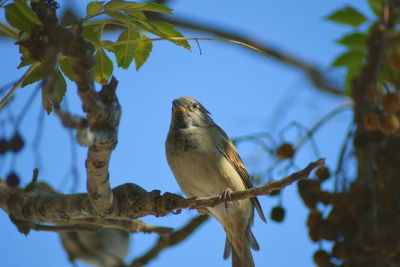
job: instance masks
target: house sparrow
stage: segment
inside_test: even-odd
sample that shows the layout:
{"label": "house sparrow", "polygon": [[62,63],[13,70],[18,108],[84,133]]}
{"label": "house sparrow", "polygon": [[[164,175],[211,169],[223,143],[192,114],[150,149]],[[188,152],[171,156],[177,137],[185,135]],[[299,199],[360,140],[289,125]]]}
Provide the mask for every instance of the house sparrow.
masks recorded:
{"label": "house sparrow", "polygon": [[[109,228],[103,228],[98,231],[63,231],[59,233],[62,245],[67,253],[69,259],[71,263],[74,263],[76,259],[82,260],[84,262],[91,265],[101,267],[125,267],[124,260],[129,251],[130,245],[130,234],[127,232],[119,229]],[[33,190],[37,192],[57,193],[50,185],[44,182],[39,182],[34,185]]]}
{"label": "house sparrow", "polygon": [[70,262],[74,262],[76,258],[86,263],[94,266],[103,267],[124,267],[124,260],[129,251],[130,235],[128,232],[122,230],[111,228],[104,228],[96,232],[86,231],[68,231],[60,232],[60,236],[62,244],[68,255]]}
{"label": "house sparrow", "polygon": [[[166,154],[169,165],[178,183],[185,194],[190,197],[205,197],[219,195],[225,200],[229,199],[230,192],[244,190],[253,187],[252,183],[245,167],[234,145],[223,130],[213,121],[208,111],[195,99],[188,97],[182,97],[173,100],[172,118],[166,144]],[[228,258],[232,251],[232,267],[255,267],[250,249],[259,250],[259,246],[250,228],[253,224],[254,212],[254,206],[262,220],[267,222],[257,198],[252,198],[233,202],[222,203],[213,207],[207,208],[208,213],[217,219],[223,226],[227,236],[223,258]]]}

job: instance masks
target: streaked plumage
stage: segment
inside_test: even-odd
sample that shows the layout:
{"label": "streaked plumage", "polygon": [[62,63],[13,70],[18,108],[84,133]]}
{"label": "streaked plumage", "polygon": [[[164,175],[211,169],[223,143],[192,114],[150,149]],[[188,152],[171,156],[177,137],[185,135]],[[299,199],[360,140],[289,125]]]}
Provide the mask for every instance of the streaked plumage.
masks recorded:
{"label": "streaked plumage", "polygon": [[[242,190],[253,187],[252,183],[245,167],[234,145],[223,130],[210,118],[209,113],[197,100],[188,97],[174,99],[171,124],[166,142],[166,149],[167,159],[179,185],[185,194],[190,197],[202,197],[219,195],[228,189],[235,191]],[[218,220],[223,226],[227,235],[227,239],[223,258],[228,258],[232,251],[232,267],[253,267],[254,264],[250,249],[258,250],[259,246],[250,228],[253,223],[254,207],[256,208],[262,220],[266,220],[257,198],[228,202],[227,208],[224,203],[208,209],[208,212]]]}

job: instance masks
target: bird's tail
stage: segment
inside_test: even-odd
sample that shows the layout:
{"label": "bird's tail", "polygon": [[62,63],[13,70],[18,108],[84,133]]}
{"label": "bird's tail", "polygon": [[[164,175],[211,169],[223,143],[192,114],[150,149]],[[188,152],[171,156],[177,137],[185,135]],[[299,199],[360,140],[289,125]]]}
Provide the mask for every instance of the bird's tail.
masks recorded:
{"label": "bird's tail", "polygon": [[254,261],[252,255],[250,248],[255,250],[259,250],[259,246],[253,234],[248,227],[246,231],[236,231],[226,232],[227,236],[224,253],[224,259],[227,259],[232,253],[232,267],[255,267]]}

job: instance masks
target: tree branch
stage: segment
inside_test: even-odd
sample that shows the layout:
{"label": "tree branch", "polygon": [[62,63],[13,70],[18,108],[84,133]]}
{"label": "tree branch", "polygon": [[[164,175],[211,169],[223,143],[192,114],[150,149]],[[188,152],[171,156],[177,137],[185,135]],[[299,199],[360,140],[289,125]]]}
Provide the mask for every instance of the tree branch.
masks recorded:
{"label": "tree branch", "polygon": [[153,247],[147,252],[143,255],[133,260],[133,262],[128,266],[133,267],[137,267],[144,266],[152,260],[158,257],[159,254],[165,249],[173,246],[183,241],[188,237],[204,223],[208,220],[209,216],[207,215],[200,215],[191,219],[190,222],[178,230],[174,232],[167,237],[161,236]]}
{"label": "tree branch", "polygon": [[[92,206],[89,199],[88,194],[71,194],[67,195],[54,193],[38,192],[27,192],[22,189],[17,189],[9,188],[3,180],[0,180],[0,206],[4,211],[17,220],[32,222],[65,223],[82,220],[98,220],[99,216]],[[175,194],[167,193],[160,195],[160,190],[155,190],[147,192],[139,186],[134,184],[124,184],[113,189],[113,193],[116,205],[112,213],[107,214],[107,219],[126,220],[135,219],[149,215],[164,216],[175,209],[212,207],[223,202],[219,196],[199,198],[184,198]],[[311,162],[307,167],[280,180],[271,182],[263,186],[235,192],[231,194],[231,199],[228,201],[234,201],[254,197],[260,195],[268,195],[273,191],[282,189],[287,186],[299,180],[307,178],[312,170],[324,164],[324,158],[315,162]]]}
{"label": "tree branch", "polygon": [[283,53],[269,45],[269,44],[257,42],[250,37],[238,32],[233,32],[229,30],[200,22],[193,22],[192,20],[176,16],[166,16],[154,13],[149,13],[147,16],[152,20],[161,20],[172,24],[178,27],[210,34],[223,38],[239,41],[255,47],[264,52],[264,54],[273,58],[287,65],[300,69],[307,75],[309,79],[316,88],[322,91],[336,95],[344,95],[343,88],[338,88],[334,86],[332,81],[325,74],[321,72],[319,68],[295,56],[288,53]]}
{"label": "tree branch", "polygon": [[[32,8],[36,13],[43,24],[40,30],[41,34],[48,37],[48,42],[43,44],[40,38],[24,40],[22,43],[33,51],[32,47],[38,47],[43,46],[45,51],[54,51],[54,54],[61,53],[69,58],[74,71],[78,90],[78,94],[82,102],[83,109],[87,116],[88,128],[78,130],[78,139],[81,144],[90,145],[88,151],[86,162],[87,181],[87,185],[89,200],[95,212],[103,215],[112,213],[116,205],[109,182],[109,177],[108,170],[111,154],[117,143],[118,135],[118,129],[121,113],[121,108],[115,93],[117,85],[117,80],[113,77],[108,84],[104,84],[100,92],[96,92],[94,86],[94,68],[95,64],[94,47],[83,38],[81,24],[75,29],[73,28],[69,29],[59,24],[55,11],[57,6],[47,1],[40,1],[36,2],[32,2]],[[65,125],[66,118],[72,118],[72,116],[67,116],[58,109],[57,113]],[[38,53],[35,58],[39,58],[42,62],[45,55]],[[82,120],[77,122],[79,126],[87,122]],[[79,139],[85,139],[86,136],[86,143]]]}
{"label": "tree branch", "polygon": [[[31,223],[29,228],[38,231],[50,231],[54,232],[75,231],[97,231],[103,228],[110,228],[123,230],[130,233],[137,233],[141,232],[146,233],[155,233],[163,235],[167,235],[173,231],[173,228],[167,227],[149,225],[140,220],[131,221],[123,220],[112,220],[93,218],[83,220],[77,220],[73,222],[75,224],[50,225],[46,225],[37,223]],[[76,224],[76,222],[82,222]]]}
{"label": "tree branch", "polygon": [[91,225],[101,226],[103,228],[111,228],[123,230],[132,233],[136,233],[140,232],[147,233],[156,233],[164,235],[172,232],[173,228],[168,227],[156,226],[150,225],[140,220],[133,220],[135,221],[125,220],[108,219],[98,218],[88,218],[84,219],[80,219],[73,222],[77,222]]}

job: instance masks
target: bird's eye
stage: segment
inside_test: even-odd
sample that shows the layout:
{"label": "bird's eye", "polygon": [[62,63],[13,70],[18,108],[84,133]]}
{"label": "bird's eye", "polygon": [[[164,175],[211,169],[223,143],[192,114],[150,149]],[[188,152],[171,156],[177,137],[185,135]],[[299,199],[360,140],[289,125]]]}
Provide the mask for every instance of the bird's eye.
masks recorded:
{"label": "bird's eye", "polygon": [[196,103],[193,103],[192,106],[192,107],[196,109],[200,106]]}

